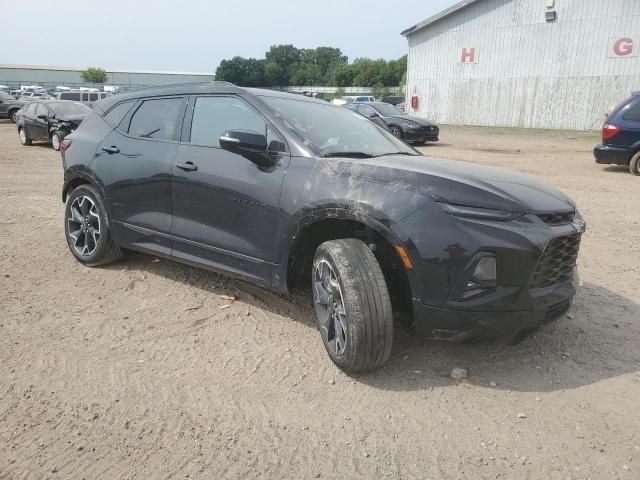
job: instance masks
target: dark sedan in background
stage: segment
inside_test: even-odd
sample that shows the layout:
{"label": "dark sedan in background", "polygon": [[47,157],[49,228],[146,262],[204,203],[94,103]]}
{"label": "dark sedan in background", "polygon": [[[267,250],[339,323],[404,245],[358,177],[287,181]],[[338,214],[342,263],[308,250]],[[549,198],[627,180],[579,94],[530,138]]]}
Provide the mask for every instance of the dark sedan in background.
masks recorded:
{"label": "dark sedan in background", "polygon": [[90,108],[79,102],[57,100],[55,101],[33,101],[18,111],[16,120],[20,142],[24,145],[31,145],[33,141],[41,141],[50,142],[55,150],[59,150],[61,142],[68,134],[72,133],[91,112]]}
{"label": "dark sedan in background", "polygon": [[429,141],[434,142],[439,140],[439,127],[426,120],[420,118],[407,115],[394,106],[387,103],[379,102],[370,102],[365,104],[351,103],[344,106],[370,119],[374,119],[379,118],[383,120],[392,134],[408,143],[417,145],[421,145]]}
{"label": "dark sedan in background", "polygon": [[0,118],[8,118],[11,122],[16,123],[16,115],[19,110],[27,103],[27,101],[19,100],[13,96],[3,91],[0,94]]}

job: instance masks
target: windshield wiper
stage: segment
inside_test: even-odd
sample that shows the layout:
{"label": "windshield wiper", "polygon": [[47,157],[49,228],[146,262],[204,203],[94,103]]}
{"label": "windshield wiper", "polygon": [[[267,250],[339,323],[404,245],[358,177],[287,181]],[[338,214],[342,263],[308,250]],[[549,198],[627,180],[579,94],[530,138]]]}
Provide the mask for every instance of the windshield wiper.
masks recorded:
{"label": "windshield wiper", "polygon": [[327,158],[333,157],[356,158],[372,158],[375,156],[368,153],[356,151],[345,151],[341,152],[333,152],[327,153],[322,155],[322,157]]}
{"label": "windshield wiper", "polygon": [[410,152],[406,152],[402,151],[400,152],[391,152],[378,155],[374,156],[377,157],[389,156],[398,155],[403,155],[414,156],[418,156],[417,154]]}

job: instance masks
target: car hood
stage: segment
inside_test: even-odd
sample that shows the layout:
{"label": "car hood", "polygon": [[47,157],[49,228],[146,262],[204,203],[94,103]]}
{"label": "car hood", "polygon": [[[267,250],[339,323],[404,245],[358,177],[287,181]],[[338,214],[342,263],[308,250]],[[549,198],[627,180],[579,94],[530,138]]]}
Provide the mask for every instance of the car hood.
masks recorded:
{"label": "car hood", "polygon": [[56,116],[55,120],[69,122],[75,124],[76,126],[80,124],[88,115],[86,114],[75,114],[71,115],[64,115]]}
{"label": "car hood", "polygon": [[385,184],[390,188],[405,188],[417,190],[435,200],[460,205],[522,213],[551,213],[570,212],[575,210],[575,203],[558,189],[530,176],[496,168],[466,162],[417,156],[396,155],[366,159],[328,159],[330,167],[337,173],[367,179]]}
{"label": "car hood", "polygon": [[433,123],[432,123],[427,120],[420,118],[412,116],[406,115],[397,115],[389,117],[384,117],[387,121],[391,120],[404,121],[402,120],[409,121],[410,121],[418,124],[422,126],[433,126]]}

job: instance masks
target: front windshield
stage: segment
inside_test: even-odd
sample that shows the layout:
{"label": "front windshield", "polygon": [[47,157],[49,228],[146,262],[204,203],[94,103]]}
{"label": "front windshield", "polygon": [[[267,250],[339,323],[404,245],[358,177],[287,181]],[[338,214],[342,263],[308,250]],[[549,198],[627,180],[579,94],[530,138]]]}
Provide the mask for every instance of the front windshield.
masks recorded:
{"label": "front windshield", "polygon": [[378,104],[372,107],[381,115],[385,117],[397,116],[406,114],[404,113],[394,106],[390,104]]}
{"label": "front windshield", "polygon": [[262,96],[262,100],[273,109],[284,122],[303,139],[305,143],[315,148],[323,156],[346,156],[359,154],[363,156],[379,156],[387,154],[405,154],[418,155],[413,149],[364,117],[348,109],[327,104],[278,97]]}
{"label": "front windshield", "polygon": [[87,114],[91,113],[91,109],[85,105],[81,103],[75,102],[56,102],[54,103],[49,103],[49,106],[54,112],[57,116],[61,116],[83,114]]}

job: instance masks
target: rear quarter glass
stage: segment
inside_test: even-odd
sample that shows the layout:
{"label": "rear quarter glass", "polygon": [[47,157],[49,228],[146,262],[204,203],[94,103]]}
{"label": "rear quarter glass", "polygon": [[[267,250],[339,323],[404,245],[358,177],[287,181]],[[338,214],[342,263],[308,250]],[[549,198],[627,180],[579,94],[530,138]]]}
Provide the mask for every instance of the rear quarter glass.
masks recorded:
{"label": "rear quarter glass", "polygon": [[626,99],[622,102],[616,105],[610,109],[608,116],[609,119],[613,119],[617,117],[622,111],[625,107],[631,104],[635,104],[640,98],[639,96],[633,96]]}

